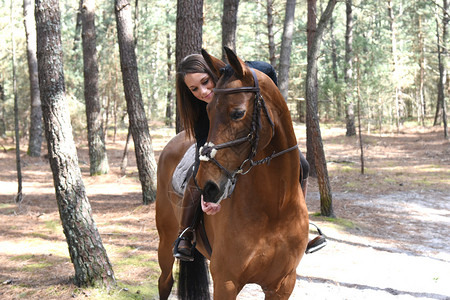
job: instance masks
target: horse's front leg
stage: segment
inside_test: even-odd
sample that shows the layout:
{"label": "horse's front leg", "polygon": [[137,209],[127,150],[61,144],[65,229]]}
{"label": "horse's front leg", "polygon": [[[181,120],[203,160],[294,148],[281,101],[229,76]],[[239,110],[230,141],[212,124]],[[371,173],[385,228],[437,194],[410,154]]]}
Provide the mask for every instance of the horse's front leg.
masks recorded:
{"label": "horse's front leg", "polygon": [[242,288],[239,288],[234,282],[230,280],[226,281],[218,280],[214,279],[214,300],[234,300],[236,299],[239,292]]}
{"label": "horse's front leg", "polygon": [[229,261],[227,265],[225,260],[220,260],[221,262],[218,261],[217,257],[211,259],[210,268],[211,276],[213,280],[214,294],[214,300],[235,300],[243,286],[237,283],[237,279],[232,276],[232,272],[227,268],[231,265]]}
{"label": "horse's front leg", "polygon": [[264,289],[265,297],[266,300],[288,300],[295,286],[297,277],[296,270],[294,269],[291,273],[284,277],[278,289],[274,288],[268,288]]}

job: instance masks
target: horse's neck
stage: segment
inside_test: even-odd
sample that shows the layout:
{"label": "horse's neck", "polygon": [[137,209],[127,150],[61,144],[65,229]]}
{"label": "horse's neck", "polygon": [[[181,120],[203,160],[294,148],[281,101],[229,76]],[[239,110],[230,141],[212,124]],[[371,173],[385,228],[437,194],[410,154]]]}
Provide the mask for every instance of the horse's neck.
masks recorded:
{"label": "horse's neck", "polygon": [[[275,125],[274,129],[275,133],[271,142],[275,148],[279,147],[281,151],[297,144],[295,133],[293,127],[291,116],[286,103],[280,93],[275,93],[275,96],[273,93],[271,99],[270,104],[266,104],[271,112],[272,117],[272,121]],[[269,95],[266,95],[266,99],[268,99]]]}
{"label": "horse's neck", "polygon": [[[296,166],[289,163],[287,157],[282,158],[278,157],[270,163],[254,167],[250,173],[241,177],[238,181],[239,189],[236,189],[234,193],[239,199],[233,198],[233,202],[236,206],[233,211],[241,211],[245,215],[250,211],[257,215],[263,214],[271,219],[275,219],[284,211],[294,209],[299,205],[299,197],[300,189],[298,173],[299,164]],[[288,153],[286,156],[293,155]]]}
{"label": "horse's neck", "polygon": [[274,133],[270,142],[265,152],[270,151],[280,152],[297,145],[297,141],[290,116],[288,111],[283,113],[284,114],[274,115],[274,122],[275,126],[274,129]]}
{"label": "horse's neck", "polygon": [[[239,179],[242,190],[246,195],[250,194],[257,193],[259,197],[251,197],[252,203],[248,203],[249,207],[254,206],[267,212],[267,214],[276,214],[284,207],[296,207],[293,203],[298,201],[300,163],[298,150],[295,148],[292,150],[284,153],[274,158],[268,162],[254,167],[251,174],[244,175]],[[254,160],[261,160],[271,156],[273,153],[279,153],[292,147],[297,144],[293,129],[284,131],[276,125],[274,136],[268,145],[258,153]],[[256,190],[253,192],[249,191],[249,187]]]}

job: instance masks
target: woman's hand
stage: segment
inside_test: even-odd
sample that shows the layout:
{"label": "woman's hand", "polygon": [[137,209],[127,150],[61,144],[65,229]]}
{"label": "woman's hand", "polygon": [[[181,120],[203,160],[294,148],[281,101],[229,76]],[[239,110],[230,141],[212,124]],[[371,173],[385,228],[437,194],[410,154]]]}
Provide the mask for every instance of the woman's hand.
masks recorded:
{"label": "woman's hand", "polygon": [[202,210],[208,215],[214,215],[220,211],[221,207],[221,205],[216,203],[208,202],[204,202],[203,198],[203,194],[201,197],[201,202]]}

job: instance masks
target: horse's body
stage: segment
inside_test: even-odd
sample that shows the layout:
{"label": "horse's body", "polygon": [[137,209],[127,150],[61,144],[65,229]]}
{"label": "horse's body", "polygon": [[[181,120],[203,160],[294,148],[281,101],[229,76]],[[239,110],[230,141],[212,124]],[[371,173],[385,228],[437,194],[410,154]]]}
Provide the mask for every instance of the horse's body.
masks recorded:
{"label": "horse's body", "polygon": [[[262,287],[267,299],[288,299],[295,285],[296,277],[296,268],[305,251],[308,241],[308,213],[299,182],[299,155],[296,151],[286,151],[272,160],[250,169],[246,175],[240,175],[232,195],[221,202],[221,211],[215,215],[203,217],[213,255],[209,255],[200,238],[197,238],[197,250],[210,260],[210,269],[214,284],[214,299],[234,299],[246,283],[257,283]],[[156,218],[160,241],[158,253],[162,272],[159,282],[160,298],[167,299],[173,284],[172,269],[174,261],[172,254],[172,245],[178,234],[180,211],[177,205],[181,199],[172,191],[171,178],[174,170],[186,150],[194,141],[187,139],[182,132],[169,142],[161,154],[158,165],[158,187],[156,207]],[[221,78],[217,84],[216,98],[207,106],[211,124],[208,140],[211,144],[220,145],[249,134],[252,119],[254,92],[242,92],[224,93],[223,88],[238,88],[244,86],[255,86],[249,69],[231,52],[227,51],[229,61],[236,74],[228,78]],[[290,116],[285,101],[272,81],[262,73],[257,72],[261,93],[266,102],[267,116],[261,111],[259,137],[254,150],[255,154],[251,161],[259,161],[290,148],[297,143]],[[245,142],[228,147],[220,148],[211,159],[217,161],[218,165],[210,161],[202,161],[198,170],[196,178],[198,186],[202,189],[205,201],[217,202],[216,198],[227,180],[227,173],[239,169],[251,150],[253,144]],[[223,63],[204,52],[205,58],[213,71],[218,73]],[[187,286],[186,289],[195,289],[195,286]],[[273,131],[269,120],[273,121]]]}

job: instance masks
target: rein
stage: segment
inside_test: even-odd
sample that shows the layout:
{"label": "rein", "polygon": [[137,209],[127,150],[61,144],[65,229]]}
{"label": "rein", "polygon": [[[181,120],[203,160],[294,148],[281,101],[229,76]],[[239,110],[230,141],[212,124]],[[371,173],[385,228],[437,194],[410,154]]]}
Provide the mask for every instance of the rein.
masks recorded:
{"label": "rein", "polygon": [[[254,106],[250,133],[246,136],[217,145],[209,142],[207,143],[199,149],[199,159],[202,161],[210,161],[217,165],[227,176],[231,180],[233,184],[236,182],[236,174],[246,175],[254,166],[266,163],[269,164],[271,160],[286,153],[294,150],[298,148],[298,144],[279,152],[274,152],[269,156],[263,159],[255,161],[252,159],[255,157],[259,139],[259,132],[261,128],[261,116],[260,111],[263,110],[272,128],[272,138],[274,135],[274,124],[270,116],[264,100],[261,94],[258,80],[255,71],[251,69],[254,80],[255,87],[224,88],[224,89],[215,88],[213,90],[216,95],[225,94],[231,94],[249,92],[255,93]],[[232,172],[229,171],[218,162],[214,157],[218,150],[230,147],[244,143],[245,142],[249,142],[251,146],[251,150],[247,159],[244,160],[238,169]],[[248,168],[244,170],[246,164],[248,164]]]}

